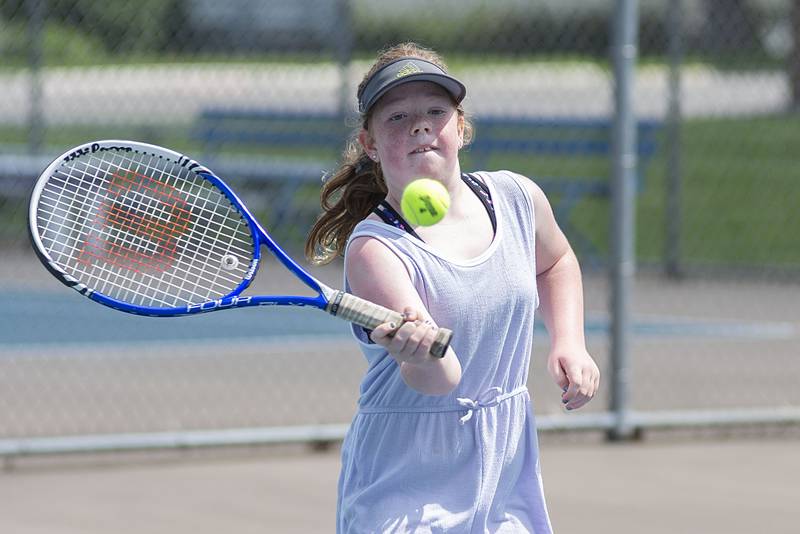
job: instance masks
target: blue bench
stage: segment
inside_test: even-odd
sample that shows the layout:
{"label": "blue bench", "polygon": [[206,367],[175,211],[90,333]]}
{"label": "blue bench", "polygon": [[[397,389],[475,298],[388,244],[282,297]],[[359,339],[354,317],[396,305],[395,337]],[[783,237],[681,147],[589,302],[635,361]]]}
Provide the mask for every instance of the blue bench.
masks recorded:
{"label": "blue bench", "polygon": [[[596,245],[575,226],[572,216],[578,204],[587,198],[610,198],[611,192],[612,121],[605,118],[579,118],[560,117],[527,119],[505,118],[489,118],[476,120],[476,136],[466,153],[472,157],[471,166],[478,169],[492,168],[491,159],[505,156],[522,155],[531,159],[525,165],[528,175],[551,197],[556,217],[574,247],[591,261],[598,260],[599,254]],[[637,193],[644,191],[644,170],[657,149],[657,139],[660,123],[651,119],[637,122],[637,152],[638,162]],[[592,167],[594,173],[589,175],[570,173],[568,166],[578,160],[597,160]],[[554,160],[558,168],[557,174],[543,174],[537,170],[541,163],[540,158]],[[512,170],[525,171],[512,164],[498,162],[494,167],[510,166]]]}
{"label": "blue bench", "polygon": [[203,110],[197,122],[193,134],[196,139],[202,142],[205,149],[212,154],[224,148],[249,146],[268,147],[287,147],[337,149],[343,147],[346,138],[350,131],[345,125],[344,116],[335,113],[285,112],[276,112],[263,110],[229,109],[220,108]]}
{"label": "blue bench", "polygon": [[[240,109],[209,109],[200,114],[192,136],[203,145],[203,159],[224,178],[228,176],[281,183],[279,197],[272,202],[275,213],[269,224],[284,224],[292,211],[292,200],[299,188],[311,182],[319,182],[324,173],[333,170],[346,140],[353,130],[339,113],[280,112]],[[611,136],[612,124],[609,119],[565,118],[538,119],[492,118],[475,118],[476,137],[463,154],[466,169],[491,169],[494,158],[513,156],[525,158],[525,168],[519,169],[512,163],[497,163],[494,168],[508,166],[513,170],[528,174],[553,198],[556,217],[576,249],[591,260],[598,257],[597,247],[573,224],[572,215],[578,204],[587,198],[609,198],[611,190],[610,177]],[[656,152],[659,123],[655,121],[640,121],[638,125],[639,191],[643,190],[643,169]],[[539,158],[570,162],[579,159],[593,159],[608,163],[599,172],[589,175],[576,175],[568,173],[565,165],[560,165],[557,174],[543,175],[537,171]],[[284,156],[264,156],[263,152],[272,147]],[[294,151],[298,156],[286,157]]]}
{"label": "blue bench", "polygon": [[[350,131],[341,115],[333,113],[286,112],[246,109],[209,108],[201,113],[193,126],[191,137],[202,146],[199,159],[222,178],[234,182],[250,208],[267,207],[264,221],[275,237],[283,240],[302,239],[319,211],[319,190],[323,176],[334,169]],[[297,194],[304,188],[310,191],[308,195]],[[313,195],[315,202],[307,202],[309,195]]]}

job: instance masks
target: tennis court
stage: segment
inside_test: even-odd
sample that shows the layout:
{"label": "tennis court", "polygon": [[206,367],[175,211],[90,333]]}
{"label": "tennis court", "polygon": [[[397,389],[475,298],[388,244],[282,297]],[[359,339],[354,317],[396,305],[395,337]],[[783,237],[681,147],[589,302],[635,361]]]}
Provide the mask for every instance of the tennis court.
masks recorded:
{"label": "tennis court", "polygon": [[[62,291],[59,285],[54,290],[38,288],[31,290],[9,288],[0,295],[0,302],[7,302],[0,313],[3,326],[2,345],[7,349],[56,344],[60,347],[80,345],[112,344],[116,346],[146,342],[198,343],[231,340],[269,343],[288,338],[331,336],[348,337],[348,327],[314,310],[290,307],[279,309],[266,307],[258,310],[230,310],[226,313],[209,314],[167,321],[133,315],[121,316],[109,309],[99,307],[69,291]],[[633,333],[639,338],[693,338],[790,339],[796,336],[795,324],[781,320],[754,320],[716,317],[708,314],[684,315],[678,310],[665,310],[662,317],[653,315],[636,320],[632,327]],[[605,336],[609,328],[609,319],[600,312],[587,317],[586,330],[589,336]],[[34,261],[30,264],[33,269],[40,268]],[[40,324],[50,325],[44,331]]]}
{"label": "tennis court", "polygon": [[[62,458],[57,466],[43,460],[0,473],[0,530],[17,534],[57,533],[62,534],[149,533],[153,534],[234,532],[238,533],[325,534],[333,532],[336,486],[339,463],[337,451],[310,454],[306,451],[282,450],[230,452],[207,455],[188,452],[118,458],[97,457],[70,464]],[[632,444],[581,444],[544,439],[542,445],[543,472],[555,531],[564,533],[588,531],[600,534],[695,534],[797,533],[793,511],[797,496],[797,439],[776,437],[772,439],[702,440]]]}
{"label": "tennis court", "polygon": [[[195,317],[155,319],[120,313],[92,303],[51,278],[30,253],[3,264],[25,274],[20,285],[0,291],[0,348],[0,383],[6,393],[0,423],[7,439],[64,436],[96,436],[250,429],[333,426],[340,429],[349,422],[355,408],[364,361],[348,334],[346,325],[317,310],[268,307],[217,312]],[[800,291],[792,285],[695,280],[676,284],[643,274],[637,279],[632,339],[631,392],[634,411],[657,413],[687,410],[790,409],[800,403],[800,396],[792,378],[800,375],[796,348],[800,333],[800,317],[795,313]],[[588,344],[608,378],[608,284],[605,277],[589,275],[585,278]],[[539,326],[529,381],[538,414],[569,424],[544,366],[547,343],[546,332]],[[292,292],[300,284],[269,261],[265,268],[276,275],[261,278],[253,292]],[[600,395],[582,413],[596,413],[608,409],[610,383],[605,379]],[[340,284],[341,268],[333,266],[313,271],[326,283]]]}

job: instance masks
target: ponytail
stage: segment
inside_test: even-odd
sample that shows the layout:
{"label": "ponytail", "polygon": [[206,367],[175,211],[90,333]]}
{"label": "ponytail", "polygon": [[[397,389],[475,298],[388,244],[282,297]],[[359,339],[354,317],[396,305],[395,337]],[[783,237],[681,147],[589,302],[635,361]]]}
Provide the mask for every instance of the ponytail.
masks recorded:
{"label": "ponytail", "polygon": [[305,254],[308,260],[315,264],[327,264],[343,253],[348,239],[357,224],[371,213],[386,196],[387,190],[379,164],[373,161],[367,154],[356,138],[352,138],[348,143],[342,157],[342,163],[337,171],[324,182],[321,192],[321,204],[323,212],[311,229],[305,245]]}

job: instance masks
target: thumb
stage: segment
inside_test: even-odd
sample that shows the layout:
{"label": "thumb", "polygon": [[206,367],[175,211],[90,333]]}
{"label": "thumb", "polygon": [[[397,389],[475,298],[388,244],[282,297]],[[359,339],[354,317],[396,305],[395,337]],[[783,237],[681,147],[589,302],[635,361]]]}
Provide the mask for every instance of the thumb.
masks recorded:
{"label": "thumb", "polygon": [[548,367],[548,369],[552,377],[555,382],[562,390],[566,390],[569,385],[569,381],[559,359],[557,358],[551,358]]}

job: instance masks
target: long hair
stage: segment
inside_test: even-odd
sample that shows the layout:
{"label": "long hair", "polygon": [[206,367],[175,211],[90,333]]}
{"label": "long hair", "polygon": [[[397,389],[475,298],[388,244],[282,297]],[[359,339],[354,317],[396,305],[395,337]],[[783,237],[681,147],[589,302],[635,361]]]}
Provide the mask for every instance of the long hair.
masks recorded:
{"label": "long hair", "polygon": [[[322,213],[310,230],[305,246],[305,254],[308,260],[315,264],[325,264],[344,254],[347,241],[356,225],[370,214],[386,196],[387,189],[380,165],[369,157],[357,139],[361,129],[368,130],[371,110],[360,116],[360,127],[351,135],[343,152],[339,168],[324,182],[320,194]],[[361,81],[358,89],[360,93],[373,74],[389,63],[404,57],[414,57],[434,63],[447,73],[447,68],[442,58],[435,52],[412,42],[406,42],[388,48],[381,52],[376,61]],[[464,137],[465,145],[472,139],[473,126],[465,116],[463,106],[459,104],[456,111],[465,121]]]}

